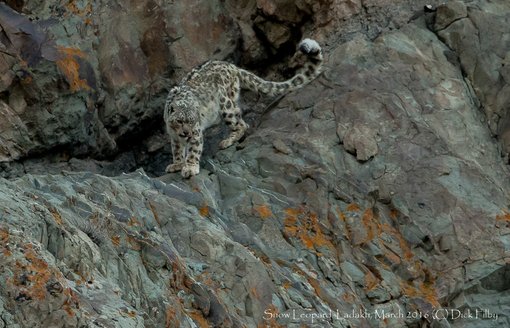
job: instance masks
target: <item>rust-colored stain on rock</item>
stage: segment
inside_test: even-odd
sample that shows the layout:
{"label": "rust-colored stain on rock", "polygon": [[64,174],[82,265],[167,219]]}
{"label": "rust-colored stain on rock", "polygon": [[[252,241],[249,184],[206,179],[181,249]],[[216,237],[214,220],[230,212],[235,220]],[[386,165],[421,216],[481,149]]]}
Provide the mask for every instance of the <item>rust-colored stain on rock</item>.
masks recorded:
{"label": "rust-colored stain on rock", "polygon": [[77,59],[80,58],[85,58],[85,53],[78,49],[74,48],[62,47],[57,47],[61,58],[56,61],[56,63],[59,69],[65,77],[71,91],[76,92],[82,90],[91,90],[91,88],[88,84],[86,80],[80,77],[80,65]]}

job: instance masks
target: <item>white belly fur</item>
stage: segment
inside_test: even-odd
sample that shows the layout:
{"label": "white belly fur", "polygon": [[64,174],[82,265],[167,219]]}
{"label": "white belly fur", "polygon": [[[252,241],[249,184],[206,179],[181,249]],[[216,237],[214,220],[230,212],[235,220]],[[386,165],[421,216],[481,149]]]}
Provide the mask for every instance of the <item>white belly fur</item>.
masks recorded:
{"label": "white belly fur", "polygon": [[220,123],[219,107],[216,102],[209,102],[205,107],[203,110],[204,117],[203,115],[202,120],[202,127],[205,129],[211,126],[216,125]]}

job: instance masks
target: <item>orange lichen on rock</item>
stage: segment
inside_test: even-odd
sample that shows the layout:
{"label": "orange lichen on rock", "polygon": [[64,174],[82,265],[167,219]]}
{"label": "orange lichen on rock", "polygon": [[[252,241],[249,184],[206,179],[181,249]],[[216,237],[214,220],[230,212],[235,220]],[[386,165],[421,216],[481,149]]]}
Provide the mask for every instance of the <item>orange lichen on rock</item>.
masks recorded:
{"label": "orange lichen on rock", "polygon": [[63,224],[63,220],[61,215],[56,208],[52,207],[49,210],[58,225],[62,225]]}
{"label": "orange lichen on rock", "polygon": [[191,311],[187,311],[187,313],[192,319],[198,327],[203,328],[208,328],[210,327],[209,323],[205,317],[204,317],[202,312],[197,310],[189,310]]}
{"label": "orange lichen on rock", "polygon": [[413,257],[414,256],[412,252],[410,246],[409,248],[408,243],[398,231],[398,235],[397,233],[396,236],[399,242],[399,245],[403,253],[404,257],[404,259],[409,260],[411,260]]}
{"label": "orange lichen on rock", "polygon": [[93,9],[92,5],[93,4],[89,3],[83,8],[79,8],[79,6],[77,5],[75,0],[70,0],[66,6],[66,7],[69,11],[75,15],[82,16],[88,15],[92,13]]}
{"label": "orange lichen on rock", "polygon": [[400,260],[394,256],[399,256],[405,260],[411,260],[414,256],[410,246],[401,233],[401,232],[390,224],[380,222],[380,218],[375,214],[372,208],[368,208],[362,213],[361,222],[364,228],[366,235],[359,243],[361,244],[370,242],[376,238],[379,238],[383,245],[387,246],[387,238],[381,238],[382,233],[396,241],[397,241],[401,252],[400,254],[395,254],[391,248],[385,254],[390,261],[394,263],[400,263]]}
{"label": "orange lichen on rock", "polygon": [[315,213],[307,211],[304,209],[285,209],[286,217],[284,221],[284,233],[288,236],[298,238],[306,248],[311,249],[318,247],[324,246],[334,251],[335,251],[335,247],[328,237],[323,232],[320,225],[318,216]]}
{"label": "orange lichen on rock", "polygon": [[252,296],[256,299],[260,299],[260,296],[256,288],[257,287],[251,287],[249,291]]}
{"label": "orange lichen on rock", "polygon": [[17,256],[8,258],[3,256],[2,266],[9,268],[10,275],[6,278],[6,282],[11,290],[10,294],[14,297],[37,303],[46,303],[56,299],[61,305],[60,309],[65,311],[68,316],[75,316],[75,312],[79,307],[79,300],[77,296],[68,285],[66,280],[61,272],[56,268],[50,265],[39,252],[40,248],[36,245],[31,243],[25,243],[22,241],[23,237],[17,236],[16,237],[5,235],[6,231],[0,228],[0,240],[3,242],[9,239],[14,239],[9,242],[16,244],[15,251]]}
{"label": "orange lichen on rock", "polygon": [[303,213],[303,209],[299,208],[298,209],[294,208],[288,208],[284,210],[286,211],[284,212],[288,215],[286,216],[292,217],[296,216],[302,213]]}
{"label": "orange lichen on rock", "polygon": [[285,210],[286,214],[286,217],[284,221],[284,232],[291,236],[296,236],[298,233],[299,229],[297,225],[298,223],[298,217],[297,217],[300,212],[299,212],[294,209],[287,209]]}
{"label": "orange lichen on rock", "polygon": [[205,206],[200,207],[199,212],[202,217],[208,217],[210,213],[209,206],[207,205],[203,205]]}
{"label": "orange lichen on rock", "polygon": [[81,50],[77,48],[75,48],[59,46],[58,49],[58,50],[60,54],[64,54],[68,56],[73,56],[81,58],[85,58],[87,57],[86,53]]}
{"label": "orange lichen on rock", "polygon": [[355,212],[359,212],[361,210],[359,206],[355,203],[352,203],[350,204],[346,207],[347,212],[348,211]]}
{"label": "orange lichen on rock", "polygon": [[367,291],[372,290],[379,284],[379,280],[373,273],[369,272],[368,271],[365,275],[364,280],[365,290]]}
{"label": "orange lichen on rock", "polygon": [[510,222],[510,212],[504,211],[502,212],[504,213],[496,215],[496,221],[503,222]]}
{"label": "orange lichen on rock", "polygon": [[32,297],[39,300],[43,300],[46,296],[47,291],[46,286],[52,275],[48,268],[48,264],[43,260],[37,257],[36,253],[33,251],[32,247],[27,247],[25,250],[25,257],[30,263],[26,268],[28,272],[33,272],[33,274],[29,274],[29,279],[33,284],[30,293]]}
{"label": "orange lichen on rock", "polygon": [[381,234],[381,230],[379,218],[374,212],[372,208],[367,208],[362,212],[358,205],[354,204],[349,204],[345,219],[346,225],[346,238],[352,242],[356,246],[366,244],[372,241]]}
{"label": "orange lichen on rock", "polygon": [[139,221],[134,217],[131,217],[128,222],[127,225],[131,227],[138,226],[140,226],[141,225]]}
{"label": "orange lichen on rock", "polygon": [[155,220],[158,224],[160,226],[161,226],[161,222],[160,221],[159,216],[153,204],[149,200],[149,207],[153,215]]}
{"label": "orange lichen on rock", "polygon": [[29,76],[26,76],[20,79],[21,84],[24,85],[30,85],[33,81],[33,77],[28,75]]}
{"label": "orange lichen on rock", "polygon": [[266,219],[272,216],[273,214],[270,208],[266,205],[256,205],[252,207],[254,208],[253,209],[257,216],[258,215],[260,218],[265,219]]}
{"label": "orange lichen on rock", "polygon": [[311,277],[308,277],[307,280],[309,284],[313,287],[316,295],[322,300],[330,306],[330,308],[337,308],[338,306],[338,300],[336,299],[328,293],[327,289],[324,289],[321,285],[320,281]]}
{"label": "orange lichen on rock", "polygon": [[5,248],[2,252],[2,255],[6,257],[11,256],[12,254],[12,253],[9,249]]}
{"label": "orange lichen on rock", "polygon": [[356,297],[351,293],[347,292],[343,294],[342,293],[342,298],[345,302],[350,303],[354,303],[356,299]]}
{"label": "orange lichen on rock", "polygon": [[77,309],[79,308],[79,299],[76,293],[70,288],[65,288],[63,293],[67,298],[64,303],[63,306],[64,309],[69,316],[74,316],[74,312],[73,307]]}
{"label": "orange lichen on rock", "polygon": [[79,74],[80,66],[76,58],[84,58],[86,57],[85,53],[80,50],[75,48],[63,47],[58,47],[60,58],[56,62],[58,68],[64,75],[70,87],[70,91],[75,92],[81,90],[90,90],[90,87],[85,79],[81,79]]}
{"label": "orange lichen on rock", "polygon": [[410,297],[415,298],[419,298],[426,301],[434,307],[439,307],[440,305],[433,283],[420,282],[417,287],[413,286],[410,282],[401,283],[401,290],[404,295]]}
{"label": "orange lichen on rock", "polygon": [[63,306],[64,311],[68,314],[67,315],[71,317],[75,315],[75,313],[71,305],[71,304],[70,300],[65,300]]}
{"label": "orange lichen on rock", "polygon": [[390,261],[390,263],[395,264],[399,264],[402,262],[401,258],[390,249],[386,248],[387,249],[383,250],[384,256],[386,259]]}
{"label": "orange lichen on rock", "polygon": [[46,285],[53,275],[46,262],[38,257],[31,244],[24,245],[24,255],[26,262],[24,261],[17,260],[15,265],[16,271],[14,274],[13,284],[16,286],[21,288],[26,295],[33,299],[40,300],[45,299],[47,292]]}
{"label": "orange lichen on rock", "polygon": [[3,256],[10,256],[13,254],[12,253],[9,248],[9,241],[10,237],[9,232],[8,230],[4,228],[0,228],[0,245],[3,249],[2,252]]}
{"label": "orange lichen on rock", "polygon": [[139,240],[134,237],[130,236],[128,236],[127,239],[131,249],[137,251],[141,250],[141,246]]}
{"label": "orange lichen on rock", "polygon": [[116,236],[112,236],[111,239],[113,245],[115,246],[119,246],[120,244],[120,236],[118,235],[114,235]]}
{"label": "orange lichen on rock", "polygon": [[382,224],[381,226],[382,230],[385,233],[391,236],[396,239],[399,243],[399,247],[402,252],[403,259],[407,260],[411,260],[414,256],[408,244],[408,243],[402,235],[397,229],[392,226],[388,224]]}
{"label": "orange lichen on rock", "polygon": [[338,208],[337,207],[336,211],[339,219],[343,222],[345,222],[346,218],[344,213]]}
{"label": "orange lichen on rock", "polygon": [[362,216],[362,223],[365,228],[366,232],[366,237],[364,242],[366,243],[373,240],[374,238],[375,237],[380,235],[381,231],[380,223],[379,222],[374,214],[372,208],[367,208],[364,212]]}
{"label": "orange lichen on rock", "polygon": [[8,229],[2,228],[0,228],[0,242],[2,246],[8,244],[9,242],[10,237]]}
{"label": "orange lichen on rock", "polygon": [[215,289],[220,286],[219,285],[215,280],[213,280],[211,272],[205,271],[201,273],[196,277],[197,281],[199,281],[203,284],[213,289]]}
{"label": "orange lichen on rock", "polygon": [[180,325],[180,320],[178,320],[177,316],[177,312],[174,306],[172,305],[168,305],[166,306],[165,321],[165,327],[169,328],[174,327],[179,327]]}

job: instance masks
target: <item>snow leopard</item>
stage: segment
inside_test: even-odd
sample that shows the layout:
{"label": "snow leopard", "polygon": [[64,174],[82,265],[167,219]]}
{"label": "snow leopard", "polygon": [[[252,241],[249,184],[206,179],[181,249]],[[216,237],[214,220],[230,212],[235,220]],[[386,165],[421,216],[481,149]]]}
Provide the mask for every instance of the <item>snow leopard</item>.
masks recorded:
{"label": "snow leopard", "polygon": [[241,109],[238,103],[241,89],[249,89],[253,91],[271,96],[279,96],[302,87],[318,76],[321,71],[323,60],[322,49],[316,41],[311,39],[304,39],[299,43],[298,50],[292,60],[301,61],[301,68],[288,80],[281,82],[267,81],[250,72],[225,61],[209,61],[195,68],[183,78],[179,84],[171,89],[165,102],[164,117],[167,132],[170,138],[173,158],[173,162],[165,168],[168,173],[181,171],[181,174],[185,179],[198,174],[200,169],[199,164],[203,149],[203,138],[205,129],[223,120],[230,130],[229,136],[220,142],[219,148],[225,149],[241,139],[248,128],[248,124],[243,120]]}

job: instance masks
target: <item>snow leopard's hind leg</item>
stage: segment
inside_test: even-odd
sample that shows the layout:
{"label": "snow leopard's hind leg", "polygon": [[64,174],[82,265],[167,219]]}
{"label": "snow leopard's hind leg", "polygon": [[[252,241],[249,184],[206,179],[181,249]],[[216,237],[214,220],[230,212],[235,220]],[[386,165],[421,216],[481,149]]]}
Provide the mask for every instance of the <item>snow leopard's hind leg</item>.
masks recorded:
{"label": "snow leopard's hind leg", "polygon": [[239,95],[240,91],[239,80],[236,79],[236,81],[226,88],[225,92],[220,98],[220,110],[222,117],[226,124],[230,129],[230,135],[222,141],[220,142],[219,147],[223,149],[227,148],[237,141],[242,138],[249,126],[242,118],[241,110],[238,104]]}

